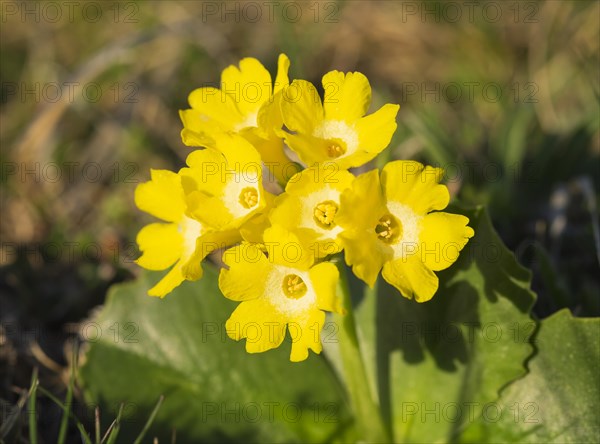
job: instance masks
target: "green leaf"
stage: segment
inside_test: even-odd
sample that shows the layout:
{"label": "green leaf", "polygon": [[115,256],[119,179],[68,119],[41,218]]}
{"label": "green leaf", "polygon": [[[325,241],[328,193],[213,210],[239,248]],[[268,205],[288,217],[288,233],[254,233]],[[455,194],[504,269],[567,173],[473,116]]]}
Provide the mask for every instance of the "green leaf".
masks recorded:
{"label": "green leaf", "polygon": [[513,254],[502,245],[483,208],[470,211],[459,211],[468,216],[476,234],[469,242],[454,265],[440,274],[440,289],[431,301],[421,304],[403,297],[394,288],[379,280],[376,298],[369,290],[357,303],[358,333],[366,363],[370,362],[371,388],[375,391],[384,415],[391,425],[395,442],[452,442],[468,424],[484,413],[487,405],[497,399],[501,388],[525,373],[524,361],[534,350],[527,340],[537,327],[528,314],[535,299],[530,289],[530,274],[516,262]]}
{"label": "green leaf", "polygon": [[526,376],[510,385],[504,390],[495,410],[500,413],[488,418],[483,417],[466,431],[461,442],[550,442],[571,443],[598,442],[600,435],[600,358],[600,318],[574,318],[566,308],[542,321],[534,341],[538,351],[528,363],[529,372]]}
{"label": "green leaf", "polygon": [[161,395],[166,397],[146,437],[158,436],[161,442],[170,442],[172,430],[176,431],[177,443],[210,441],[277,442],[310,442],[332,440],[348,432],[351,421],[343,390],[326,361],[320,356],[310,356],[308,360],[297,364],[289,362],[290,342],[286,340],[279,349],[256,355],[246,354],[243,342],[237,343],[227,337],[223,324],[237,304],[220,295],[217,285],[217,272],[208,266],[201,281],[184,283],[163,300],[147,296],[146,292],[158,274],[145,273],[139,280],[113,288],[104,307],[96,319],[84,328],[91,343],[81,370],[81,377],[88,401],[100,404],[103,418],[115,417],[120,404],[124,402],[124,411],[120,423],[119,440],[132,442],[139,433]]}

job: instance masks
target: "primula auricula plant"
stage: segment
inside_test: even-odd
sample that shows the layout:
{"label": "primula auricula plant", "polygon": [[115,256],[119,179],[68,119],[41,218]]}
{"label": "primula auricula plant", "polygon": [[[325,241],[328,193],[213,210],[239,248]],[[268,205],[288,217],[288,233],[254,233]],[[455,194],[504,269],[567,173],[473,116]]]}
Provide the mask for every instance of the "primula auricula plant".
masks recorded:
{"label": "primula auricula plant", "polygon": [[229,336],[236,340],[246,338],[246,350],[252,354],[281,346],[287,330],[292,338],[291,361],[306,360],[311,348],[316,354],[322,350],[320,336],[327,311],[343,315],[351,310],[347,285],[338,281],[345,279],[341,255],[356,276],[372,288],[379,274],[405,297],[422,303],[431,299],[439,288],[436,272],[450,267],[473,233],[465,216],[442,212],[450,202],[448,188],[440,183],[444,171],[412,161],[391,161],[380,171],[372,170],[355,177],[348,169],[370,162],[388,146],[395,131],[399,105],[387,104],[367,116],[371,100],[371,86],[363,73],[330,71],[321,78],[325,96],[322,101],[314,85],[304,80],[288,81],[289,59],[281,53],[275,80],[259,61],[248,57],[222,71],[221,88],[199,87],[189,95],[190,109],[181,111],[183,143],[198,148],[189,154],[186,167],[178,172],[151,170],[151,180],[138,186],[135,194],[136,206],[163,221],[144,226],[136,238],[142,254],[137,263],[148,270],[170,270],[148,293],[162,298],[184,281],[202,278],[202,260],[211,253],[223,249],[223,265],[218,284],[225,298],[240,302],[225,325]]}

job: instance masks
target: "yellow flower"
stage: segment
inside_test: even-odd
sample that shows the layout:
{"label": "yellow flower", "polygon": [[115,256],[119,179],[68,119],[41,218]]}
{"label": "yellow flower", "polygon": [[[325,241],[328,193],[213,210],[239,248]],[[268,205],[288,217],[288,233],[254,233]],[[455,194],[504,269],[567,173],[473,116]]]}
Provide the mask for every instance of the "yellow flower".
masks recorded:
{"label": "yellow flower", "polygon": [[[202,275],[201,260],[213,250],[211,246],[214,242],[213,236],[202,223],[185,215],[186,205],[180,176],[173,172],[165,170],[151,170],[151,180],[137,186],[135,193],[135,202],[140,209],[168,223],[152,223],[142,228],[137,237],[137,242],[143,254],[136,262],[144,268],[151,270],[164,270],[175,264],[165,277],[148,291],[148,295],[163,297],[185,280],[198,280]],[[197,239],[200,246],[206,240],[209,244],[197,251]]]}
{"label": "yellow flower", "polygon": [[281,106],[284,124],[294,134],[285,134],[285,141],[306,165],[334,161],[343,169],[360,166],[371,160],[380,152],[387,147],[397,126],[395,120],[400,105],[387,104],[374,113],[364,117],[371,102],[371,89],[367,78],[362,74],[357,72],[345,74],[336,70],[328,73],[321,79],[325,92],[323,105],[315,88],[309,81],[296,80],[284,91]]}
{"label": "yellow flower", "polygon": [[287,184],[285,192],[276,198],[274,208],[268,216],[273,225],[279,225],[295,233],[303,244],[319,258],[341,251],[342,247],[338,237],[341,229],[336,222],[336,216],[340,203],[340,193],[350,187],[354,178],[352,174],[345,170],[338,170],[334,163],[325,168],[313,167],[304,170],[292,177]]}
{"label": "yellow flower", "polygon": [[444,174],[440,168],[424,167],[421,163],[410,161],[395,161],[387,164],[383,169],[381,183],[377,169],[357,176],[351,188],[342,194],[338,222],[345,229],[341,234],[347,264],[352,266],[354,273],[372,287],[380,270],[384,279],[399,290],[403,296],[421,302],[431,299],[438,289],[438,279],[434,272],[445,269],[454,263],[463,247],[474,234],[473,229],[467,226],[469,221],[465,216],[441,212],[449,203],[449,193],[446,186],[438,184]]}
{"label": "yellow flower", "polygon": [[265,231],[271,226],[268,216],[269,211],[273,208],[273,204],[275,196],[267,194],[267,205],[264,211],[248,220],[240,228],[240,232],[242,239],[251,243],[264,244],[264,240],[263,236]]}
{"label": "yellow flower", "polygon": [[296,236],[281,227],[273,226],[264,233],[267,255],[257,245],[245,242],[224,252],[224,261],[230,269],[222,269],[219,279],[219,286],[225,297],[235,301],[241,301],[226,323],[227,334],[234,340],[246,339],[246,350],[250,353],[263,352],[280,346],[288,330],[292,339],[290,360],[295,362],[305,360],[308,356],[308,349],[321,353],[320,333],[325,321],[325,311],[343,312],[340,301],[336,295],[336,287],[339,276],[336,266],[329,262],[324,262],[314,265],[313,255],[303,249]]}
{"label": "yellow flower", "polygon": [[242,136],[222,134],[214,137],[217,150],[210,149],[198,150],[191,152],[186,161],[189,167],[181,169],[182,183],[186,193],[187,212],[189,216],[202,222],[212,229],[221,231],[238,230],[243,223],[264,210],[267,204],[266,192],[262,185],[262,167],[260,155]]}
{"label": "yellow flower", "polygon": [[278,71],[274,84],[270,74],[258,60],[253,58],[245,58],[241,60],[238,67],[231,65],[222,72],[221,81],[221,89],[210,87],[199,88],[190,93],[188,99],[191,109],[179,111],[184,127],[181,134],[184,144],[191,146],[215,147],[214,136],[223,133],[238,133],[252,143],[279,180],[283,180],[286,167],[290,166],[289,178],[296,170],[284,153],[283,140],[275,133],[282,128],[282,119],[280,109],[281,90],[289,85],[288,73],[290,62],[285,54],[280,54],[278,62]]}

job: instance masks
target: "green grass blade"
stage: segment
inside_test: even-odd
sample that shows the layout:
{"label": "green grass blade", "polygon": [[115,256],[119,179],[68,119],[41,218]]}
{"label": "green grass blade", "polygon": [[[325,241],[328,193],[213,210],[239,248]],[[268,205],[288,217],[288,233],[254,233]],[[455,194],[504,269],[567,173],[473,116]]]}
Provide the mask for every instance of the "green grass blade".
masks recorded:
{"label": "green grass blade", "polygon": [[161,395],[157,403],[143,429],[140,434],[134,442],[134,444],[139,444],[141,443],[144,436],[154,420],[157,413],[164,399],[164,395]]}
{"label": "green grass blade", "polygon": [[52,393],[40,386],[39,388],[40,392],[46,396],[62,409],[66,414],[76,422],[76,425],[81,434],[85,444],[92,444],[92,442],[84,427],[83,426],[76,416],[71,413],[69,408],[62,403],[59,399],[55,397]]}
{"label": "green grass blade", "polygon": [[99,407],[95,407],[95,442],[96,444],[100,444],[101,443],[100,422],[100,411]]}
{"label": "green grass blade", "polygon": [[120,423],[121,417],[123,412],[124,404],[121,404],[119,410],[116,420],[112,423],[102,441],[103,441],[108,437],[107,444],[115,444],[120,428]]}
{"label": "green grass blade", "polygon": [[29,396],[29,437],[31,444],[37,444],[37,428],[36,407],[36,403],[37,389],[39,384],[38,377],[38,369],[34,368],[31,381],[31,386]]}
{"label": "green grass blade", "polygon": [[9,409],[8,414],[4,421],[0,426],[0,444],[5,443],[4,438],[6,438],[21,416],[21,412],[27,403],[29,392],[22,392],[18,400],[16,405],[13,409]]}
{"label": "green grass blade", "polygon": [[64,444],[66,439],[67,430],[68,428],[69,414],[72,402],[75,380],[75,376],[76,362],[78,351],[77,344],[75,344],[73,350],[73,355],[72,362],[69,379],[69,383],[65,400],[64,404],[66,408],[63,411],[61,421],[57,443]]}

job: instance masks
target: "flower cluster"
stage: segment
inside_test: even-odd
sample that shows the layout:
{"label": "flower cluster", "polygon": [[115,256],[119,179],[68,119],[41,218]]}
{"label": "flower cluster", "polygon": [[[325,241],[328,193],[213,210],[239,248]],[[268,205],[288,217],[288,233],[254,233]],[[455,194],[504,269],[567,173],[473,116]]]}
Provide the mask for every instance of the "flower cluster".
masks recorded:
{"label": "flower cluster", "polygon": [[383,168],[355,176],[347,169],[365,165],[388,146],[395,131],[398,105],[387,104],[367,116],[372,90],[363,73],[331,71],[322,77],[323,101],[314,85],[304,80],[288,81],[289,59],[281,53],[275,80],[259,61],[248,57],[222,71],[221,88],[199,87],[188,96],[191,108],[181,111],[183,143],[198,148],[190,153],[181,171],[151,170],[151,180],[138,186],[135,196],[137,206],[165,222],[146,225],[136,237],[142,254],[137,263],[150,270],[170,270],[148,293],[162,298],[185,280],[201,279],[204,257],[220,249],[225,266],[220,271],[219,286],[225,298],[240,302],[225,325],[229,336],[237,341],[245,337],[247,352],[262,352],[280,346],[288,330],[292,338],[291,361],[306,360],[309,350],[321,352],[320,334],[327,312],[345,313],[337,290],[339,274],[333,258],[343,255],[356,276],[372,287],[379,273],[404,296],[422,302],[431,299],[439,286],[435,272],[451,266],[473,232],[465,216],[441,212],[449,203],[448,188],[439,183],[444,172],[412,161],[392,161]]}

